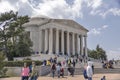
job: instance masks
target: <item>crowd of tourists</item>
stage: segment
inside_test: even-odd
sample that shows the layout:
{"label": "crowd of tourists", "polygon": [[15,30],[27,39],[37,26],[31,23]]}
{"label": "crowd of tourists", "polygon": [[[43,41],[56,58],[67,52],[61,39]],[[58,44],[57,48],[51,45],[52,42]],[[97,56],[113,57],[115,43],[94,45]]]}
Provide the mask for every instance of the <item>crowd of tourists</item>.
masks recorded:
{"label": "crowd of tourists", "polygon": [[[63,79],[64,75],[65,69],[67,69],[68,75],[73,77],[74,75],[76,64],[76,63],[80,62],[81,63],[85,62],[84,66],[83,75],[85,79],[86,80],[92,80],[92,77],[94,73],[94,66],[92,62],[91,61],[87,61],[87,64],[84,59],[80,57],[73,57],[71,58],[67,57],[66,56],[64,60],[60,61],[57,60],[57,56],[53,58],[48,59],[50,60],[45,60],[41,63],[43,63],[42,66],[46,66],[48,65],[50,66],[51,76],[54,78],[56,75],[58,78],[62,77]],[[38,76],[39,76],[38,71],[36,68],[35,63],[36,62],[32,62],[32,64],[28,66],[26,65],[28,64],[24,63],[24,68],[23,66],[21,74],[22,76],[22,80],[37,80]],[[104,77],[100,80],[105,80],[105,77]]]}
{"label": "crowd of tourists", "polygon": [[57,57],[53,58],[48,59],[50,60],[44,60],[43,62],[43,66],[50,65],[51,67],[51,71],[53,79],[54,78],[56,74],[59,79],[61,75],[63,78],[64,76],[64,69],[67,68],[68,74],[72,76],[74,76],[75,66],[77,62],[77,58],[73,57],[75,58],[67,58],[66,56],[65,60],[61,61],[59,61],[58,62]]}
{"label": "crowd of tourists", "polygon": [[114,66],[114,61],[112,60],[107,61],[102,62],[103,64],[103,68],[108,69],[110,69],[108,68],[114,69],[114,68],[113,64]]}

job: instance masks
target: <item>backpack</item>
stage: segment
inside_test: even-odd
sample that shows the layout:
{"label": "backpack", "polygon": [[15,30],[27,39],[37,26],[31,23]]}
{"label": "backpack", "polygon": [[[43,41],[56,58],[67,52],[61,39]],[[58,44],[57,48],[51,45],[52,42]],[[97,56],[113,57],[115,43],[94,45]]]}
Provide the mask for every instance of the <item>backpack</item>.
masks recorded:
{"label": "backpack", "polygon": [[88,79],[86,68],[85,70],[84,68],[83,75],[85,79]]}
{"label": "backpack", "polygon": [[32,65],[30,65],[29,68],[29,73],[32,73]]}

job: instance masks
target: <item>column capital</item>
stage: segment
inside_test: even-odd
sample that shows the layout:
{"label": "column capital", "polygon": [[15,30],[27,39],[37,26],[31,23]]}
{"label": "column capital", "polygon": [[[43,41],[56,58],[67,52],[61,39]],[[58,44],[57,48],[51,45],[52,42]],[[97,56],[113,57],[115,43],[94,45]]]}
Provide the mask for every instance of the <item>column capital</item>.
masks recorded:
{"label": "column capital", "polygon": [[87,35],[79,34],[79,37],[87,37]]}
{"label": "column capital", "polygon": [[54,29],[52,28],[47,28],[50,29]]}
{"label": "column capital", "polygon": [[72,34],[76,34],[77,33],[71,32]]}
{"label": "column capital", "polygon": [[70,33],[70,31],[65,31],[68,33]]}
{"label": "column capital", "polygon": [[59,31],[61,29],[55,28],[55,30]]}
{"label": "column capital", "polygon": [[79,35],[82,37],[85,35],[81,34]]}
{"label": "column capital", "polygon": [[52,28],[47,29],[49,30],[49,32],[54,29]]}
{"label": "column capital", "polygon": [[87,35],[84,35],[84,37],[87,37]]}

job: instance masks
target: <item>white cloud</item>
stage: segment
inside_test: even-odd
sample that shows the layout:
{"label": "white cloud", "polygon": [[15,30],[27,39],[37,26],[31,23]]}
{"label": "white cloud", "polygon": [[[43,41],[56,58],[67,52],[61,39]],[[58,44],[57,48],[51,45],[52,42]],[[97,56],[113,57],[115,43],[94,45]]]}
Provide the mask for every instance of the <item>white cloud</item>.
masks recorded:
{"label": "white cloud", "polygon": [[18,11],[20,15],[24,15],[35,16],[43,15],[54,18],[67,18],[71,19],[72,17],[72,19],[79,18],[83,18],[84,14],[83,13],[85,7],[87,7],[88,12],[90,9],[90,14],[93,15],[98,15],[103,17],[104,18],[108,15],[110,14],[116,16],[120,16],[120,9],[118,8],[106,8],[106,3],[101,0],[73,0],[71,5],[70,3],[69,5],[68,1],[64,0],[2,0],[0,3],[1,7],[0,8],[0,13],[1,13],[12,10],[17,11]]}
{"label": "white cloud", "polygon": [[9,2],[5,0],[5,1],[2,0],[0,3],[0,13],[8,12],[8,11],[12,10],[17,11],[15,7],[10,4]]}
{"label": "white cloud", "polygon": [[108,28],[108,25],[104,25],[103,24],[102,29],[104,29]]}
{"label": "white cloud", "polygon": [[1,13],[7,12],[11,10],[16,11],[14,12],[18,11],[19,15],[27,15],[31,16],[33,14],[34,10],[33,5],[32,7],[28,0],[2,0],[2,2],[0,4],[1,5],[0,12]]}
{"label": "white cloud", "polygon": [[90,7],[94,10],[98,8],[102,5],[102,0],[85,0],[85,2],[86,2],[88,7]]}
{"label": "white cloud", "polygon": [[117,49],[120,50],[120,48]]}
{"label": "white cloud", "polygon": [[[11,10],[18,11],[20,15],[26,15],[28,14],[30,16],[36,16],[43,15],[55,18],[70,18],[74,19],[77,18],[81,18],[83,17],[82,8],[82,4],[83,0],[74,0],[73,3],[72,5],[71,3],[71,5],[66,2],[66,0],[3,0],[2,3],[0,3],[2,6],[2,8],[0,8],[0,13],[3,12],[5,12]],[[6,3],[9,6],[7,7],[6,8]]]}
{"label": "white cloud", "polygon": [[120,16],[120,9],[118,8],[110,8],[112,9],[108,9],[108,10],[104,12],[101,12],[98,14],[104,18],[109,14],[116,16]]}
{"label": "white cloud", "polygon": [[29,2],[28,0],[23,1],[25,0],[20,0],[16,2],[17,8],[19,15],[27,15],[32,16],[33,15],[35,11],[33,7]]}
{"label": "white cloud", "polygon": [[108,11],[112,13],[113,13],[114,16],[120,16],[120,9],[116,8],[112,8]]}
{"label": "white cloud", "polygon": [[91,10],[90,13],[92,15],[96,15],[102,11],[98,10]]}
{"label": "white cloud", "polygon": [[107,51],[107,55],[109,60],[114,58],[115,59],[120,59],[120,48],[117,49],[113,50],[111,50]]}
{"label": "white cloud", "polygon": [[106,29],[107,27],[108,29],[108,25],[104,25],[98,28],[92,28],[89,32],[88,34],[91,35],[100,35],[102,31]]}
{"label": "white cloud", "polygon": [[[106,3],[105,1],[101,0],[86,0],[84,1],[87,6],[90,10],[90,15],[97,16],[95,15],[102,16],[104,18],[106,18],[106,16],[111,15],[116,16],[120,16],[120,8],[115,5],[114,3],[117,1],[113,1],[113,2],[112,6],[111,3]],[[113,6],[114,5],[114,8]]]}
{"label": "white cloud", "polygon": [[101,33],[99,29],[93,28],[93,30],[92,28],[88,34],[100,35],[99,34]]}
{"label": "white cloud", "polygon": [[21,0],[21,2],[25,3],[29,0]]}
{"label": "white cloud", "polygon": [[82,6],[82,0],[74,0],[74,3],[71,5],[70,5],[64,0],[45,0],[44,2],[39,4],[39,5],[35,7],[36,13],[32,16],[40,15],[40,14],[55,18],[78,18],[78,17],[82,18],[83,15],[81,10],[82,8],[81,4]]}
{"label": "white cloud", "polygon": [[[86,1],[88,8],[91,8],[90,13],[90,15],[94,15],[92,16],[98,15],[104,17],[102,18],[106,18],[106,16],[111,15],[116,16],[120,16],[120,8],[118,7],[113,3],[114,7],[112,6],[111,8],[111,3],[109,4],[110,3],[106,3],[101,0],[91,0],[93,1],[89,0],[86,0]],[[114,0],[114,2],[115,2],[115,1]]]}

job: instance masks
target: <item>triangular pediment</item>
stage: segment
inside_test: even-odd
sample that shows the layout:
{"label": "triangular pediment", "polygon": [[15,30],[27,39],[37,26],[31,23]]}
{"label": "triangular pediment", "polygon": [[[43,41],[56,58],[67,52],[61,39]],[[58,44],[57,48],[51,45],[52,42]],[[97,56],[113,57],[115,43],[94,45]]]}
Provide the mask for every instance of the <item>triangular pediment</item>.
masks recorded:
{"label": "triangular pediment", "polygon": [[75,29],[80,29],[84,30],[88,32],[88,30],[73,20],[65,19],[59,19],[45,18],[38,17],[34,17],[32,18],[31,18],[29,22],[23,25],[26,25],[24,26],[29,25],[40,25],[38,26],[44,25],[50,23],[55,23],[63,25],[70,27],[77,28]]}
{"label": "triangular pediment", "polygon": [[73,20],[65,19],[53,19],[53,22],[63,25],[65,25],[69,27],[74,27],[72,28],[80,29],[88,31],[88,30]]}

